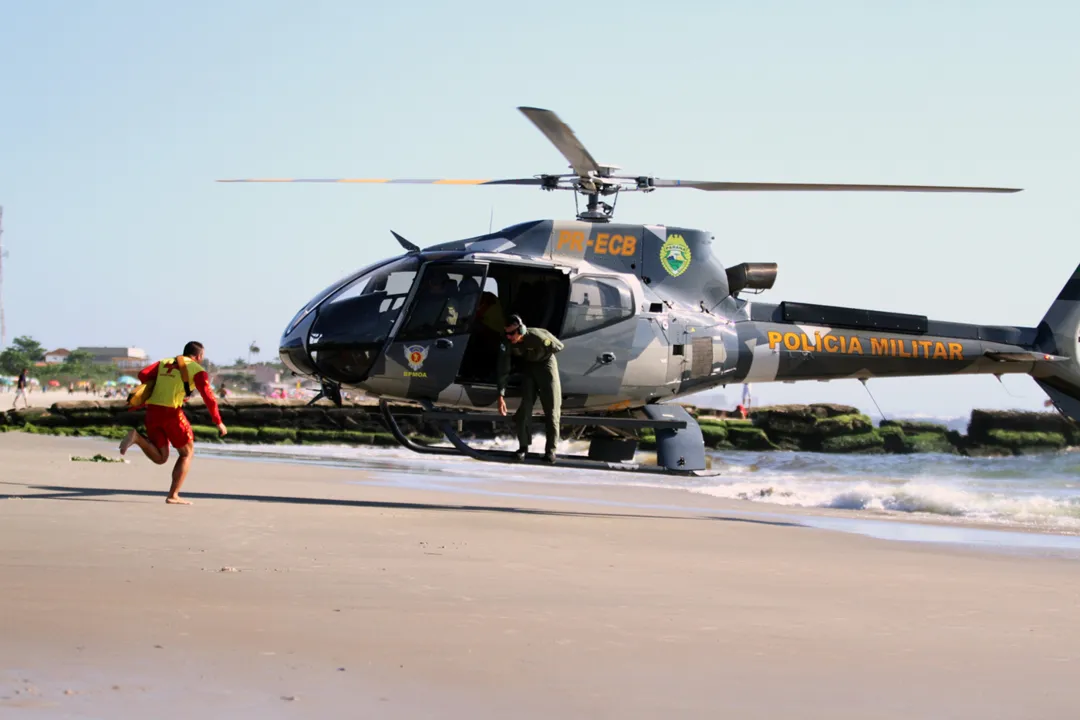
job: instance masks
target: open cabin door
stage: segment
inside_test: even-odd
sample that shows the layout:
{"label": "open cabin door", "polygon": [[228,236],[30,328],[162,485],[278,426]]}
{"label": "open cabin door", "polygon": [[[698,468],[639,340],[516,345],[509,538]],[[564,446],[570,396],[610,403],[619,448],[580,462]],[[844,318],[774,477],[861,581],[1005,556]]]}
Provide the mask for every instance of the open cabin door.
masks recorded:
{"label": "open cabin door", "polygon": [[[463,404],[479,409],[491,407],[497,401],[496,368],[500,346],[505,340],[504,328],[510,315],[519,315],[527,326],[547,329],[557,336],[561,335],[569,291],[569,280],[565,270],[537,265],[492,261],[488,266],[473,321],[472,330],[457,379],[464,390]],[[508,384],[507,398],[512,407],[520,382],[513,367]]]}
{"label": "open cabin door", "polygon": [[424,266],[415,294],[402,324],[387,348],[382,381],[388,386],[393,383],[404,390],[396,395],[411,399],[423,399],[450,404],[457,403],[461,390],[456,380],[469,341],[472,322],[479,302],[487,271],[487,263],[467,262],[431,263]]}

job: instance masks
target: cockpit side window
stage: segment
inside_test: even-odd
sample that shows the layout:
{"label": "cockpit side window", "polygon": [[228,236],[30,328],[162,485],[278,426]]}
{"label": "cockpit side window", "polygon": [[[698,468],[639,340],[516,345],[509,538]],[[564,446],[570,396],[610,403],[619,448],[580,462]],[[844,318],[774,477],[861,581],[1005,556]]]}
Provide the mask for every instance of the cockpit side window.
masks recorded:
{"label": "cockpit side window", "polygon": [[562,337],[570,337],[611,325],[634,316],[634,304],[631,289],[618,279],[582,276],[573,280],[571,284],[570,299],[563,330]]}

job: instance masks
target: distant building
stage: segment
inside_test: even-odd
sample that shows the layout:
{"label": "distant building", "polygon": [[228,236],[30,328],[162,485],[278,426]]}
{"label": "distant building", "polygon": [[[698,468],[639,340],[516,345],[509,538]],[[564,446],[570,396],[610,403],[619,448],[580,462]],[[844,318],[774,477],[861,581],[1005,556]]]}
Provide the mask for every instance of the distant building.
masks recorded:
{"label": "distant building", "polygon": [[67,349],[61,348],[46,353],[44,357],[44,361],[46,365],[61,364],[65,362],[70,353]]}
{"label": "distant building", "polygon": [[119,369],[131,370],[140,369],[146,365],[148,357],[147,353],[140,348],[128,347],[80,347],[76,350],[88,353],[93,357],[93,363],[101,365],[111,365]]}
{"label": "distant building", "polygon": [[113,359],[113,363],[118,369],[129,370],[141,370],[150,362],[145,358],[140,359],[127,357],[128,358],[119,357]]}

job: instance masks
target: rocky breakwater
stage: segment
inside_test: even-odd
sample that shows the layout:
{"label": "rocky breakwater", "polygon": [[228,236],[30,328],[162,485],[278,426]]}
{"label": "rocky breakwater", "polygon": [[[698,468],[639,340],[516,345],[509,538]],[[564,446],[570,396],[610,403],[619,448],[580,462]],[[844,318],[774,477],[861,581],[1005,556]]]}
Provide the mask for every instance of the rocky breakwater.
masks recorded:
{"label": "rocky breakwater", "polygon": [[[871,419],[854,407],[828,404],[770,406],[753,409],[749,421],[762,435],[755,440],[760,447],[767,439],[770,449],[836,453],[905,453],[936,452],[980,457],[1014,455],[1052,451],[1080,445],[1080,427],[1057,413],[1039,412],[973,410],[966,435],[935,423],[910,420],[884,420],[876,427]],[[730,446],[740,447],[737,439]],[[706,417],[699,420],[705,428]]]}
{"label": "rocky breakwater", "polygon": [[[1057,413],[974,410],[965,435],[937,424],[908,420],[886,420],[877,425],[855,407],[831,404],[768,406],[754,409],[748,419],[732,418],[725,413],[687,406],[699,422],[707,446],[712,449],[781,450],[831,453],[909,453],[932,452],[979,456],[998,456],[1053,451],[1080,445],[1080,428]],[[372,401],[351,402],[338,409],[326,400],[311,406],[302,401],[252,399],[227,400],[219,404],[223,421],[230,427],[226,442],[376,445],[396,445]],[[0,413],[0,429],[63,435],[121,438],[131,427],[142,427],[145,412],[129,410],[122,401],[59,402],[50,407]],[[402,430],[418,442],[429,444],[443,440],[438,428],[422,420],[417,408],[405,406],[394,408]],[[217,441],[217,433],[201,400],[196,399],[184,408],[199,441]],[[474,439],[512,434],[508,423],[468,422],[461,429],[463,437]],[[650,431],[640,433],[640,448],[646,450],[655,447],[655,435]]]}
{"label": "rocky breakwater", "polygon": [[[396,441],[382,423],[376,403],[369,401],[348,403],[339,408],[329,403],[312,405],[300,400],[271,400],[242,398],[218,403],[222,419],[229,429],[227,441],[254,443],[300,443],[315,444],[338,443],[372,445],[396,445]],[[59,402],[48,408],[33,408],[9,411],[0,415],[0,429],[59,435],[98,436],[120,439],[131,427],[142,427],[146,411],[131,410],[121,401],[85,401],[81,402]],[[434,442],[442,436],[435,427],[422,421],[415,408],[395,408],[395,414],[403,431],[420,442]],[[197,399],[185,406],[185,412],[192,425],[197,440],[217,440],[218,433],[201,401]]]}

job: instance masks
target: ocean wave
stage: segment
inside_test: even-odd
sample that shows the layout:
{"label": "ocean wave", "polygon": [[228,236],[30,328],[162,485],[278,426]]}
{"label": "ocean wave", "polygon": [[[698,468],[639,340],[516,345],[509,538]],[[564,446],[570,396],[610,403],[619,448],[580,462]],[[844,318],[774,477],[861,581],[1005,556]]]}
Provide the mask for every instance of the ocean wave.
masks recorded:
{"label": "ocean wave", "polygon": [[691,488],[692,492],[728,499],[738,499],[797,507],[873,511],[906,514],[923,514],[982,522],[1013,524],[1059,530],[1080,530],[1080,497],[1052,497],[1038,494],[1018,495],[979,492],[946,484],[930,482],[910,482],[898,485],[869,482],[814,482],[801,478],[770,478],[770,482],[738,482]]}
{"label": "ocean wave", "polygon": [[1065,486],[1080,483],[1080,451],[1067,450],[1052,453],[1017,456],[979,458],[939,453],[858,455],[840,455],[799,452],[765,452],[729,451],[713,454],[714,465],[732,473],[758,473],[762,475],[794,475],[824,479],[861,479],[872,478],[877,481],[903,483],[923,478],[949,478],[990,482],[1057,483]]}
{"label": "ocean wave", "polygon": [[[1080,532],[1080,453],[1071,452],[1003,458],[970,458],[952,455],[829,455],[808,453],[731,451],[712,455],[712,468],[721,472],[718,477],[657,476],[562,467],[508,466],[503,464],[477,462],[462,456],[418,455],[405,449],[344,446],[220,446],[200,445],[200,451],[212,455],[349,467],[365,473],[361,481],[438,482],[457,485],[498,481],[568,485],[625,486],[678,489],[717,497],[796,507],[918,515],[988,524],[1009,524],[1068,533]],[[474,442],[480,449],[516,449],[516,439],[502,439]],[[562,440],[556,449],[560,455],[585,452],[588,446],[582,441]],[[653,453],[639,453],[637,460],[651,465],[657,461]],[[533,451],[543,448],[543,437],[535,437]]]}

